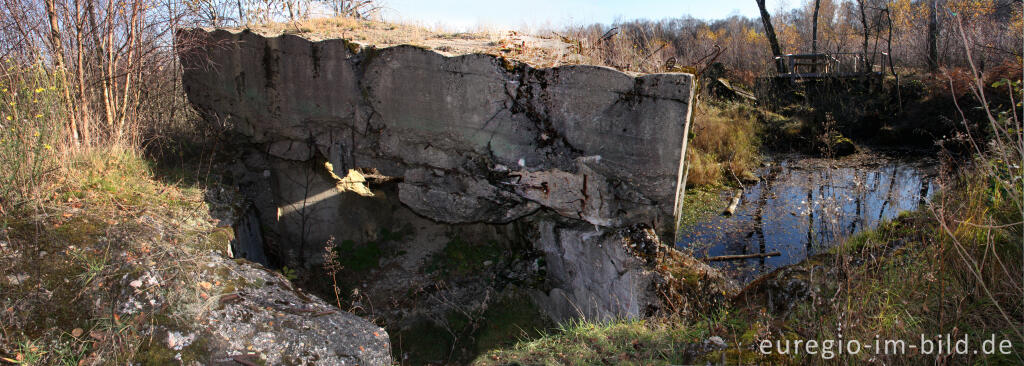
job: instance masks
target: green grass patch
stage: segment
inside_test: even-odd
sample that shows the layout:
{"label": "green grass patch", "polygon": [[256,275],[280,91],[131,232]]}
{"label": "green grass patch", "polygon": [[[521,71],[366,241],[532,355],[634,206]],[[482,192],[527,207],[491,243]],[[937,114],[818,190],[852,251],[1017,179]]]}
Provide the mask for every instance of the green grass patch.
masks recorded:
{"label": "green grass patch", "polygon": [[532,301],[526,296],[509,296],[501,301],[489,305],[482,317],[484,322],[476,336],[476,350],[484,351],[513,345],[517,342],[538,338],[543,335],[545,331],[553,326],[552,322],[544,316]]}
{"label": "green grass patch", "polygon": [[478,365],[537,364],[586,365],[603,364],[667,365],[693,363],[697,358],[690,345],[703,342],[708,329],[702,326],[670,321],[666,319],[653,319],[646,321],[629,321],[599,322],[573,321],[562,325],[555,331],[537,339],[520,343],[509,349],[495,350],[480,356],[473,363]]}

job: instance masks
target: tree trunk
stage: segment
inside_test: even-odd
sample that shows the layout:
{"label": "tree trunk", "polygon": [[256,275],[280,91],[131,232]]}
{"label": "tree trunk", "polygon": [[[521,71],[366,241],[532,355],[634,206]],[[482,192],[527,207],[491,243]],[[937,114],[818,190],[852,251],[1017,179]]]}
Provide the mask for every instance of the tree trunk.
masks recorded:
{"label": "tree trunk", "polygon": [[786,73],[786,68],[782,60],[778,58],[782,55],[780,46],[779,45],[774,28],[771,22],[770,15],[766,9],[765,4],[765,0],[755,0],[759,8],[762,22],[772,51],[777,73]]}
{"label": "tree trunk", "polygon": [[872,66],[869,60],[869,30],[866,12],[866,7],[865,0],[858,0],[857,2],[860,13],[860,19],[862,27],[862,68],[861,72],[870,72]]}
{"label": "tree trunk", "polygon": [[812,53],[817,53],[817,44],[818,16],[820,8],[820,0],[815,0],[815,5],[812,18],[812,38],[811,47]]}
{"label": "tree trunk", "polygon": [[54,0],[44,0],[46,11],[48,17],[50,29],[49,40],[53,48],[57,67],[63,69],[64,65],[64,61],[63,46],[60,33],[58,19],[55,7]]}
{"label": "tree trunk", "polygon": [[[72,105],[70,93],[67,87],[67,80],[66,76],[67,70],[64,58],[63,46],[54,0],[44,0],[45,9],[47,14],[50,30],[49,38],[52,48],[52,53],[55,57],[56,67],[56,72],[60,74],[64,84],[62,88],[64,92],[65,101],[69,106]],[[79,128],[73,110],[69,123],[69,131],[72,143],[77,146],[80,142],[80,137]]]}
{"label": "tree trunk", "polygon": [[[80,124],[84,127],[88,127],[92,112],[89,103],[89,98],[87,97],[85,75],[86,71],[85,54],[85,20],[82,19],[79,9],[79,2],[75,0],[75,41],[77,49],[76,52],[76,70],[78,94],[78,103],[82,122]],[[89,135],[87,130],[84,130],[82,134],[83,139],[89,145]]]}
{"label": "tree trunk", "polygon": [[937,10],[938,4],[937,0],[929,0],[928,7],[927,46],[927,64],[929,71],[936,71],[938,68],[938,17]]}
{"label": "tree trunk", "polygon": [[248,20],[245,15],[244,8],[241,2],[241,0],[236,0],[239,16],[239,26],[246,28],[248,28]]}

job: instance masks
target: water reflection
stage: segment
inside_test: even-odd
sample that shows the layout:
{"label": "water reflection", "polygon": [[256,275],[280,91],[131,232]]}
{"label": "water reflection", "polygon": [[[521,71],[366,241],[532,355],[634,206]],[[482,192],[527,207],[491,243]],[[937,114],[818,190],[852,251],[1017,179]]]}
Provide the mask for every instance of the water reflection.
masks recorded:
{"label": "water reflection", "polygon": [[[882,221],[893,218],[903,211],[912,210],[930,196],[934,189],[929,173],[930,160],[909,161],[891,158],[876,154],[859,154],[839,160],[812,158],[791,155],[772,157],[759,173],[760,182],[746,185],[741,205],[732,217],[717,215],[683,228],[678,246],[692,249],[698,257],[779,251],[781,256],[716,263],[747,283],[760,274],[785,265],[794,263],[836,244],[846,237],[865,228],[872,228]],[[723,192],[723,207],[729,193]]]}

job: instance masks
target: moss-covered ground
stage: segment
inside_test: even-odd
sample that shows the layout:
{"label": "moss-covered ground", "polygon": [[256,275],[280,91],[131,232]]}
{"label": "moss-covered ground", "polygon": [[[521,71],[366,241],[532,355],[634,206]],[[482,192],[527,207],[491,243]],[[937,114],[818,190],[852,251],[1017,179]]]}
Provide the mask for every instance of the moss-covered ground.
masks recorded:
{"label": "moss-covered ground", "polygon": [[[209,269],[201,264],[211,251],[225,253],[233,234],[230,229],[215,227],[204,197],[205,186],[166,175],[133,150],[111,147],[73,155],[62,164],[60,177],[48,183],[49,194],[33,204],[13,207],[0,218],[0,264],[4,277],[0,279],[0,361],[21,364],[123,364],[140,361],[144,364],[166,364],[167,356],[199,360],[206,350],[201,340],[180,351],[169,351],[161,339],[154,340],[153,327],[189,324],[194,317],[228,280],[203,280],[214,276],[199,276]],[[160,300],[156,307],[144,306],[144,310],[126,312],[116,307],[137,298],[139,302],[151,298]],[[129,284],[132,278],[148,279]]]}

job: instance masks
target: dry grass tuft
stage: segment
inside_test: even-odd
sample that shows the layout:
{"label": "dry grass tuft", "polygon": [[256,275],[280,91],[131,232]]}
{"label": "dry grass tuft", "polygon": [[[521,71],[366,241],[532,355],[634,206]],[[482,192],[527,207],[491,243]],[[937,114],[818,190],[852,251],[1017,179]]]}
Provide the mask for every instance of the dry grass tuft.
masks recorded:
{"label": "dry grass tuft", "polygon": [[699,186],[735,182],[736,177],[742,179],[751,176],[759,160],[757,148],[759,144],[757,139],[758,121],[747,107],[739,105],[719,105],[709,104],[696,108],[694,117],[692,149],[688,158],[691,165],[687,185]]}

